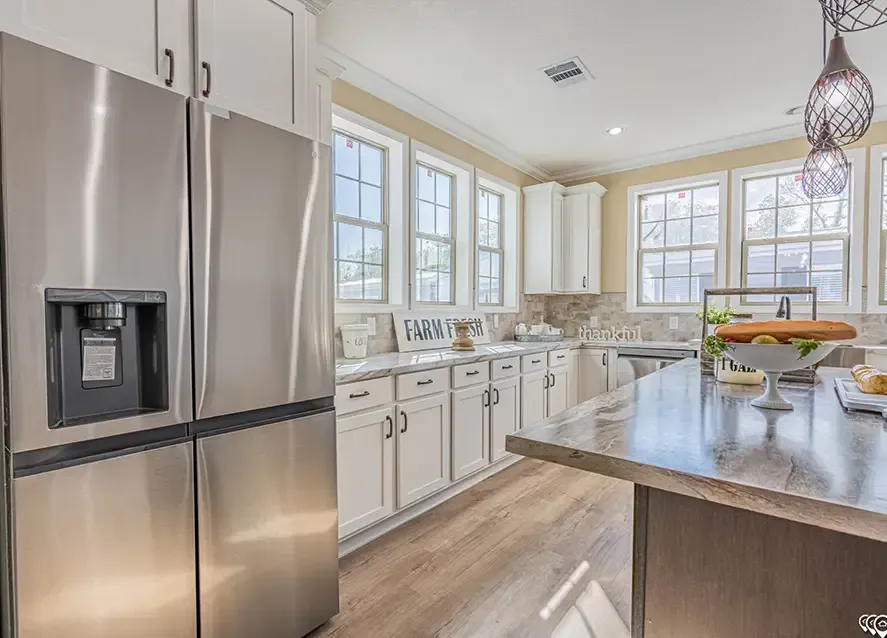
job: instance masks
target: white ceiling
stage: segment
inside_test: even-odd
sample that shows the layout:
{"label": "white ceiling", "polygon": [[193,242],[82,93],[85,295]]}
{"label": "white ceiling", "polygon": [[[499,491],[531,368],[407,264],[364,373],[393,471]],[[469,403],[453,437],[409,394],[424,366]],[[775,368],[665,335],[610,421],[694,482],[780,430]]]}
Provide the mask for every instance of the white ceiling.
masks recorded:
{"label": "white ceiling", "polygon": [[[458,121],[448,128],[518,158],[553,175],[592,174],[798,135],[802,119],[784,115],[785,109],[803,103],[821,67],[822,26],[817,0],[335,0],[320,21],[320,41],[334,53],[342,54],[346,80],[369,86],[366,75],[380,76],[406,91],[413,103],[424,101]],[[846,35],[850,54],[875,86],[876,104],[887,104],[887,25],[867,32]],[[578,55],[597,79],[560,89],[544,76],[540,68]],[[622,136],[610,137],[604,132],[613,125],[627,127]]]}

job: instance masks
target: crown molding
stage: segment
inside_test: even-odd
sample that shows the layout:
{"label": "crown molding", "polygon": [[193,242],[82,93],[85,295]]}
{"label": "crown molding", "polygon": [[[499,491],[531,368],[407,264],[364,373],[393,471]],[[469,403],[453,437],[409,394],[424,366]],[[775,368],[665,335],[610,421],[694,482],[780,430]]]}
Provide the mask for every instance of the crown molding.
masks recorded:
{"label": "crown molding", "polygon": [[438,108],[428,102],[338,51],[320,43],[319,50],[328,59],[343,69],[341,79],[370,94],[418,118],[427,122],[505,163],[541,181],[551,181],[552,173],[530,162],[516,152]]}
{"label": "crown molding", "polygon": [[345,71],[345,68],[326,56],[318,53],[317,58],[317,70],[325,75],[332,80],[335,80],[341,77]]}
{"label": "crown molding", "polygon": [[[568,171],[553,174],[552,179],[562,182],[576,181],[624,171],[637,169],[747,148],[776,142],[805,137],[804,122],[797,122],[789,125],[687,146],[620,161],[593,164]],[[873,122],[887,121],[887,105],[876,106]]]}
{"label": "crown molding", "polygon": [[326,10],[333,0],[300,0],[306,7],[310,12],[316,15],[320,15]]}

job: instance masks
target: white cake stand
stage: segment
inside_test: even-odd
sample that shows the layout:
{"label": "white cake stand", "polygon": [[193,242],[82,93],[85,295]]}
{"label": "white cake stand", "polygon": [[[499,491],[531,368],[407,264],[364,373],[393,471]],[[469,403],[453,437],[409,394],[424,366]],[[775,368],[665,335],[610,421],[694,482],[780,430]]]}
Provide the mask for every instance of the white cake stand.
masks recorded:
{"label": "white cake stand", "polygon": [[750,402],[756,407],[779,410],[793,410],[793,405],[782,396],[778,388],[778,381],[783,373],[805,368],[820,362],[833,351],[837,344],[833,343],[824,343],[802,358],[797,348],[789,344],[743,344],[737,343],[728,345],[726,356],[735,362],[764,372],[766,386],[764,394]]}

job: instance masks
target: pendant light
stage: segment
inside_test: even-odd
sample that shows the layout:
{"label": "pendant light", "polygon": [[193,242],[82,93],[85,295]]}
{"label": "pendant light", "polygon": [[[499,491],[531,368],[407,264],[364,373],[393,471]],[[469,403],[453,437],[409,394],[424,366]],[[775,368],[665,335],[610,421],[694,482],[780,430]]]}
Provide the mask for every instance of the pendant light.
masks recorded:
{"label": "pendant light", "polygon": [[839,146],[844,146],[860,140],[870,127],[874,112],[874,99],[872,87],[868,79],[851,60],[847,51],[843,37],[836,32],[830,44],[824,68],[810,92],[805,112],[805,127],[808,139],[815,147],[826,124],[834,143]]}
{"label": "pendant light", "polygon": [[849,162],[845,152],[834,142],[827,123],[822,129],[808,156],[803,169],[802,186],[805,195],[811,199],[821,199],[840,195],[846,188],[849,177]]}
{"label": "pendant light", "polygon": [[824,17],[837,31],[848,32],[863,31],[887,23],[887,0],[820,0]]}

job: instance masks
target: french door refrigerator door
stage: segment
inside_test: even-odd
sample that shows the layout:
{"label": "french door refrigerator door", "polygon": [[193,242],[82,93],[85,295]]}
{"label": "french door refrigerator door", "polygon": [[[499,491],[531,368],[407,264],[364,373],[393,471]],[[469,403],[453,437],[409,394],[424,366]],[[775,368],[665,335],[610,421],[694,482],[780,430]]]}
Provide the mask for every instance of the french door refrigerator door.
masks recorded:
{"label": "french door refrigerator door", "polygon": [[195,638],[197,617],[194,538],[193,443],[189,439],[181,443],[15,478],[12,489],[15,506],[16,558],[15,574],[18,638]]}
{"label": "french door refrigerator door", "polygon": [[[171,92],[3,33],[0,37],[0,119],[2,123],[2,196],[4,267],[0,268],[5,296],[8,357],[15,371],[8,376],[10,444],[13,454],[188,422],[192,418],[187,161],[186,98]],[[49,407],[54,382],[67,377],[81,397],[109,396],[123,392],[136,403],[145,389],[138,386],[127,356],[115,367],[123,372],[122,387],[82,390],[81,381],[87,382],[76,339],[56,339],[49,327],[53,306],[48,299],[51,289],[76,290],[82,299],[94,294],[99,302],[107,292],[149,291],[166,299],[154,333],[165,336],[161,343],[147,338],[131,343],[128,354],[139,354],[157,373],[158,409],[125,411],[112,401],[104,418],[55,423]],[[59,367],[48,354],[66,345],[69,365]],[[145,325],[138,313],[130,313],[124,331]]]}
{"label": "french door refrigerator door", "polygon": [[331,271],[330,150],[327,146],[234,113],[213,111],[197,100],[190,100],[192,188],[192,230],[194,309],[195,405],[197,420],[334,396],[333,295]]}
{"label": "french door refrigerator door", "polygon": [[338,580],[335,416],[333,411],[225,433],[197,437],[200,606],[202,638],[299,638],[338,613]]}

